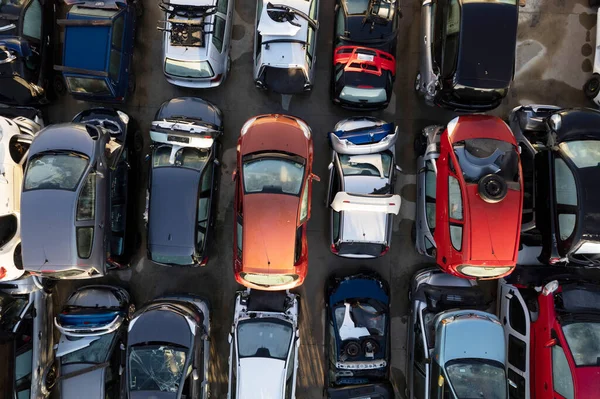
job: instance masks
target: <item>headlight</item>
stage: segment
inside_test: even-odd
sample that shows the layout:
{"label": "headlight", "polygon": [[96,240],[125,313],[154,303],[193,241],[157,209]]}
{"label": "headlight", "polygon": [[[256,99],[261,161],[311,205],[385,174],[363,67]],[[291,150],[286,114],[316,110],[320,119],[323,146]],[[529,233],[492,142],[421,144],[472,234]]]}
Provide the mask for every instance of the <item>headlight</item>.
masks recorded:
{"label": "headlight", "polygon": [[249,119],[242,127],[240,132],[241,136],[245,135],[252,124],[255,122],[256,118],[256,117]]}
{"label": "headlight", "polygon": [[129,123],[129,116],[125,113],[119,110],[116,111],[118,115],[122,122],[126,125]]}
{"label": "headlight", "polygon": [[296,118],[296,121],[302,130],[306,138],[309,139],[311,138],[311,130],[310,128],[303,120]]}

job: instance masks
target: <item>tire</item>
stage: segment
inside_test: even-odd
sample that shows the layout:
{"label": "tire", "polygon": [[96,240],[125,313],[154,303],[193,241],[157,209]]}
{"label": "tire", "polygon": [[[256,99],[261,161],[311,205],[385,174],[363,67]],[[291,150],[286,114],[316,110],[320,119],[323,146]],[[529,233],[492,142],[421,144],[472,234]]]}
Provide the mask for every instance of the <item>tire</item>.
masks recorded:
{"label": "tire", "polygon": [[498,175],[494,174],[488,174],[480,179],[478,185],[478,193],[481,198],[485,201],[489,203],[497,203],[501,201],[506,197],[508,188],[506,182],[503,178]]}
{"label": "tire", "polygon": [[53,83],[53,87],[54,93],[58,96],[62,96],[66,95],[67,89],[66,90],[66,85],[64,79],[62,75],[58,75],[54,77]]}
{"label": "tire", "polygon": [[[584,92],[587,98],[591,100],[595,100],[594,99],[598,94],[600,90],[600,75],[596,74],[595,74],[585,83],[584,88]],[[599,1],[600,3],[600,0],[596,0]],[[593,1],[595,0],[590,0]]]}

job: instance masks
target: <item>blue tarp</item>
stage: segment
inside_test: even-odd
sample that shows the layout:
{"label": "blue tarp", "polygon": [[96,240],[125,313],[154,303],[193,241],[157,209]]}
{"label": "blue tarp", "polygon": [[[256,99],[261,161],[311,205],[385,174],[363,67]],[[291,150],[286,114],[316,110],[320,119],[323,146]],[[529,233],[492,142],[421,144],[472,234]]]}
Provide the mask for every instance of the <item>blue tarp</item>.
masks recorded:
{"label": "blue tarp", "polygon": [[341,131],[329,132],[341,139],[345,139],[357,145],[375,143],[380,141],[388,135],[394,133],[395,127],[394,123],[389,123],[375,127],[369,127],[347,131]]}

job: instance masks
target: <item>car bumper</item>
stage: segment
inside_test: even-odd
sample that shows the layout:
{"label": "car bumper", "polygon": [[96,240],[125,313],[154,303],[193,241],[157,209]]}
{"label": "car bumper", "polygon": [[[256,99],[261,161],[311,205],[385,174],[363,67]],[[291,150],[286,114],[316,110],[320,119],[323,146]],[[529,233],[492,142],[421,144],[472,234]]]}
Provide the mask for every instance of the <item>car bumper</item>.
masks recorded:
{"label": "car bumper", "polygon": [[239,273],[235,273],[235,278],[237,282],[245,287],[252,289],[266,291],[282,291],[292,289],[297,287],[303,284],[305,276],[299,274],[299,278],[291,283],[287,284],[270,286],[265,286],[251,283],[242,278]]}
{"label": "car bumper", "polygon": [[211,88],[220,86],[225,80],[225,75],[222,75],[220,79],[214,81],[213,78],[208,79],[186,80],[182,79],[178,79],[165,75],[166,79],[170,84],[181,87],[192,88]]}

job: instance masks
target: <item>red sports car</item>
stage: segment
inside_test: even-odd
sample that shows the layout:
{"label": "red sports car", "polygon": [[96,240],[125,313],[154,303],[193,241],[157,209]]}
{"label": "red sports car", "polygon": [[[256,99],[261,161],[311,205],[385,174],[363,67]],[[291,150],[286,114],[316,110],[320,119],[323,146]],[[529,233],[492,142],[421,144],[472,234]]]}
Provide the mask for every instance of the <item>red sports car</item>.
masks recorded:
{"label": "red sports car", "polygon": [[436,194],[436,225],[434,236],[437,247],[436,262],[443,270],[458,277],[483,279],[498,278],[510,274],[515,267],[518,255],[523,196],[522,171],[517,143],[510,129],[499,117],[481,115],[455,117],[447,126],[440,138],[440,155],[437,161]]}
{"label": "red sports car", "polygon": [[250,288],[262,290],[286,290],[301,285],[306,277],[308,265],[306,227],[310,215],[312,180],[319,178],[312,174],[313,144],[310,127],[301,119],[285,115],[274,114],[257,116],[247,121],[242,128],[237,147],[237,166],[234,172],[235,188],[234,244],[233,253],[235,279],[241,284]]}

